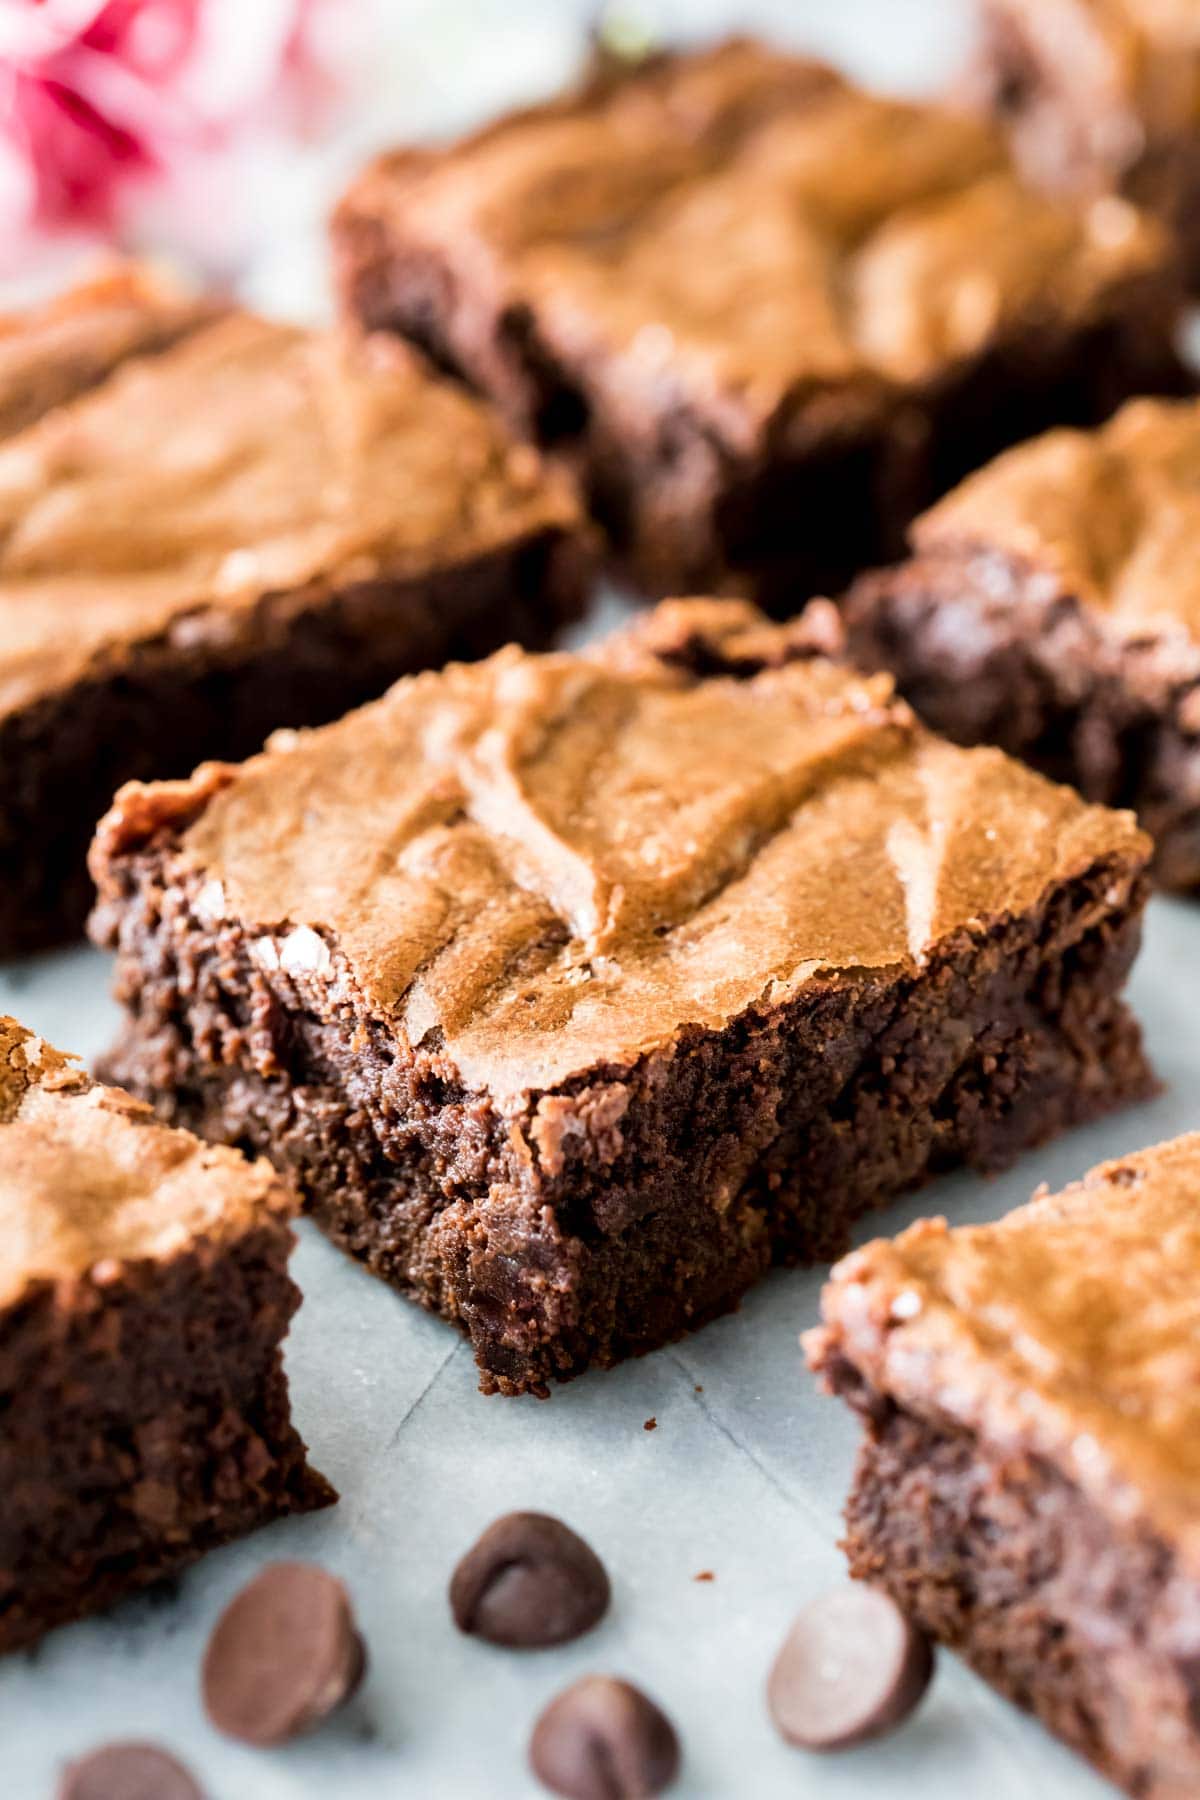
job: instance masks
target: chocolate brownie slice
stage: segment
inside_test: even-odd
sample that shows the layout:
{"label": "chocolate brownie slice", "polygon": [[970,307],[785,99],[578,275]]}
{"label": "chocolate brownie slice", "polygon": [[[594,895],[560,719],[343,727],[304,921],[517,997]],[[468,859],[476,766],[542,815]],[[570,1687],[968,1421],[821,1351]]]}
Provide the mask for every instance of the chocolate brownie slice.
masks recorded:
{"label": "chocolate brownie slice", "polygon": [[1200,403],[1138,401],[1094,434],[1058,431],[1005,454],[915,523],[910,561],[855,583],[843,606],[848,648],[860,665],[891,670],[902,692],[931,726],[960,743],[994,742],[1096,801],[1136,809],[1157,843],[1157,875],[1165,885],[1186,890],[1200,885],[1200,588],[1194,547],[1200,530]]}
{"label": "chocolate brownie slice", "polygon": [[514,637],[539,645],[576,610],[582,593],[582,514],[563,476],[542,471],[536,451],[512,442],[477,402],[430,371],[396,339],[324,336],[238,314],[221,320],[164,355],[126,368],[96,393],[57,411],[0,449],[0,859],[9,874],[0,893],[0,957],[53,942],[82,927],[91,896],[84,860],[93,825],[123,779],[187,773],[204,757],[250,755],[276,726],[320,722],[381,691],[399,675],[454,656],[483,654]]}
{"label": "chocolate brownie slice", "polygon": [[471,1335],[487,1387],[513,1393],[656,1346],[728,1308],[773,1261],[837,1254],[856,1215],[945,1166],[996,1167],[1053,1132],[1147,1091],[1147,1066],[1120,991],[1138,944],[1147,844],[1130,817],[1090,807],[993,751],[962,752],[923,733],[884,679],[860,679],[742,603],[682,603],[590,656],[502,654],[400,683],[384,699],[319,732],[283,735],[241,768],[208,765],[187,782],[125,787],[100,830],[91,861],[100,891],[94,938],[115,948],[128,1029],[111,1067],[205,1135],[266,1151],[297,1185],[337,1243]]}
{"label": "chocolate brownie slice", "polygon": [[118,264],[30,311],[0,316],[0,438],[9,437],[29,426],[52,408],[97,386],[129,358],[162,352],[217,317],[222,308],[210,299],[191,297],[140,264]]}
{"label": "chocolate brownie slice", "polygon": [[327,1504],[336,1496],[306,1462],[305,1447],[291,1423],[280,1345],[301,1296],[287,1275],[292,1202],[270,1169],[162,1126],[131,1096],[99,1086],[12,1019],[0,1018],[0,1487],[0,1651],[10,1651],[183,1567],[206,1550],[278,1516]]}
{"label": "chocolate brownie slice", "polygon": [[1054,188],[1086,194],[1117,190],[1164,219],[1175,234],[1193,287],[1200,286],[1200,12],[1186,0],[984,0],[984,44],[970,85],[1010,134],[1019,160],[1031,178]]}
{"label": "chocolate brownie slice", "polygon": [[848,1556],[855,1575],[887,1588],[915,1622],[962,1653],[983,1676],[1141,1800],[1184,1800],[1200,1790],[1200,1154],[1200,1136],[1190,1136],[1103,1166],[1057,1196],[1044,1194],[995,1225],[949,1231],[942,1219],[920,1222],[892,1242],[872,1242],[837,1266],[823,1298],[824,1325],[806,1340],[810,1359],[827,1386],[862,1414],[866,1433],[846,1514]]}
{"label": "chocolate brownie slice", "polygon": [[555,103],[516,114],[445,150],[398,150],[365,171],[339,207],[333,232],[344,308],[363,323],[404,333],[501,405],[514,425],[576,466],[619,560],[650,591],[682,593],[736,585],[785,610],[888,554],[912,513],[999,449],[1053,423],[1094,423],[1133,392],[1179,391],[1182,374],[1172,343],[1179,303],[1166,235],[1121,200],[1081,210],[1023,186],[1008,166],[1000,137],[973,117],[864,94],[826,67],[741,40],[608,73]]}

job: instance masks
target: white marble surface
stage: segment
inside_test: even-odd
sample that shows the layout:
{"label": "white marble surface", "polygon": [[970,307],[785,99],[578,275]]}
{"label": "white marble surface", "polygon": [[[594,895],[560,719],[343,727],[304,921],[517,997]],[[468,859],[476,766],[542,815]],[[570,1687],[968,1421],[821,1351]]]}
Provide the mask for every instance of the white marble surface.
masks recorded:
{"label": "white marble surface", "polygon": [[[1087,1800],[1109,1790],[947,1657],[926,1706],[895,1739],[836,1759],[814,1760],[784,1747],[767,1724],[762,1695],[766,1669],[795,1607],[842,1574],[835,1543],[855,1433],[842,1408],[817,1397],[801,1366],[796,1333],[815,1320],[819,1275],[788,1273],[769,1280],[737,1315],[668,1351],[563,1389],[548,1403],[481,1399],[469,1354],[454,1334],[367,1278],[306,1227],[295,1270],[307,1296],[287,1353],[297,1418],[318,1464],[342,1491],[336,1510],[273,1528],[208,1559],[167,1595],[140,1599],[0,1664],[0,1800],[50,1800],[62,1761],[114,1736],[149,1736],[171,1746],[201,1778],[211,1800],[355,1800],[406,1793],[432,1800],[507,1800],[535,1794],[523,1749],[533,1717],[556,1690],[585,1669],[619,1671],[655,1693],[679,1725],[686,1755],[679,1800],[762,1800],[872,1795],[872,1800]],[[553,82],[571,60],[588,7],[568,0],[376,0],[385,29],[376,94],[353,133],[315,158],[262,239],[249,289],[287,311],[318,310],[321,198],[362,150],[397,129],[436,129]],[[373,1660],[363,1693],[346,1716],[317,1737],[277,1754],[253,1753],[222,1740],[205,1724],[196,1675],[207,1632],[227,1597],[268,1557],[314,1557],[343,1575],[353,1590]],[[870,1228],[896,1229],[925,1210],[973,1221],[999,1216],[1044,1180],[1058,1186],[1100,1159],[1198,1125],[1200,911],[1156,900],[1132,991],[1166,1090],[1154,1103],[1058,1143],[994,1182],[955,1177],[892,1209]],[[562,1651],[521,1658],[460,1638],[451,1626],[444,1593],[452,1563],[493,1515],[517,1505],[558,1511],[593,1542],[614,1576],[613,1610],[596,1634]],[[647,10],[669,29],[758,22],[847,57],[869,74],[911,86],[959,53],[964,14],[945,0],[798,0],[738,8],[711,0],[667,0]],[[105,958],[85,949],[0,971],[0,1006],[86,1058],[102,1048],[113,1026]]]}

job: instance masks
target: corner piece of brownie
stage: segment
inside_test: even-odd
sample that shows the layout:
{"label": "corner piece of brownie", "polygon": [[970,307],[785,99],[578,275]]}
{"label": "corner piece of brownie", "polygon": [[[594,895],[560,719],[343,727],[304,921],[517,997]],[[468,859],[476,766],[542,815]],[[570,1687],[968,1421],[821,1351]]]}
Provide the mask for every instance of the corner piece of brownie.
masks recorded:
{"label": "corner piece of brownie", "polygon": [[403,681],[383,699],[318,732],[282,735],[243,767],[206,766],[189,781],[124,788],[95,840],[96,942],[116,947],[127,1031],[111,1065],[128,1083],[207,1135],[264,1151],[294,1180],[325,1229],[355,1257],[471,1335],[487,1388],[543,1391],[550,1379],[652,1348],[730,1307],[772,1261],[835,1255],[858,1214],[946,1166],[996,1167],[1057,1130],[1147,1092],[1150,1076],[1120,990],[1138,945],[1148,845],[1130,817],[1090,807],[993,751],[962,752],[925,734],[883,678],[863,679],[816,655],[803,631],[774,628],[744,602],[669,606],[591,655],[504,653]]}
{"label": "corner piece of brownie", "polygon": [[0,1017],[0,1542],[0,1653],[30,1644],[55,1625],[75,1620],[179,1569],[212,1547],[278,1516],[325,1505],[336,1495],[308,1465],[304,1445],[292,1426],[280,1345],[301,1296],[287,1274],[293,1203],[270,1168],[163,1126],[129,1094],[101,1087],[12,1019]]}
{"label": "corner piece of brownie", "polygon": [[1192,1800],[1200,1785],[1200,1138],[1194,1134],[1103,1166],[1058,1195],[1042,1194],[995,1225],[950,1230],[937,1218],[857,1251],[836,1267],[822,1299],[825,1323],[805,1339],[810,1360],[826,1385],[863,1415],[865,1434],[846,1514],[846,1548],[854,1575],[885,1587],[917,1624],[964,1655],[980,1674],[1140,1800]]}
{"label": "corner piece of brownie", "polygon": [[344,308],[365,325],[401,332],[499,404],[516,427],[576,467],[619,564],[653,594],[740,588],[781,611],[892,554],[911,515],[1000,448],[1053,424],[1094,424],[1132,393],[1182,392],[1187,381],[1173,344],[1182,301],[1167,233],[1113,195],[1081,208],[1024,185],[1009,165],[1001,135],[969,114],[864,93],[823,65],[737,39],[700,52],[660,56],[599,76],[553,103],[514,114],[446,149],[401,149],[377,161],[354,183],[335,216],[334,245]]}
{"label": "corner piece of brownie", "polygon": [[1200,532],[1200,402],[1138,400],[1093,434],[1059,430],[1002,455],[914,523],[909,561],[858,580],[842,603],[848,650],[860,667],[890,670],[904,695],[932,728],[961,743],[994,742],[1055,778],[1073,783],[1091,800],[1135,809],[1156,841],[1158,879],[1178,890],[1200,887],[1200,583],[1194,549]]}
{"label": "corner piece of brownie", "polygon": [[0,447],[0,862],[9,871],[0,894],[0,958],[36,948],[81,930],[91,898],[84,862],[95,823],[122,780],[186,774],[203,758],[249,756],[275,727],[320,723],[381,692],[400,675],[447,659],[485,654],[513,638],[540,646],[579,610],[588,531],[568,479],[511,439],[486,409],[393,338],[317,333],[232,313],[157,357],[129,364],[96,391],[56,410]]}
{"label": "corner piece of brownie", "polygon": [[971,78],[972,97],[986,106],[1009,132],[1018,158],[1030,178],[1058,190],[1088,193],[1118,191],[1165,220],[1176,235],[1193,289],[1200,286],[1200,16],[1190,0],[983,0],[984,41]]}

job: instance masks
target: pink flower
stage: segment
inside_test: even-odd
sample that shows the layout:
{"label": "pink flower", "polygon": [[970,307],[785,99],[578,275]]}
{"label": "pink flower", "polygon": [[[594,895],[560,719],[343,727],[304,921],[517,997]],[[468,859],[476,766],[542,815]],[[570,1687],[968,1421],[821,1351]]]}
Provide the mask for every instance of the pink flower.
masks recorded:
{"label": "pink flower", "polygon": [[321,45],[320,26],[339,0],[0,0],[0,221],[10,229],[70,225],[111,229],[129,192],[190,157],[225,148],[248,126],[303,132],[315,123],[334,85]]}

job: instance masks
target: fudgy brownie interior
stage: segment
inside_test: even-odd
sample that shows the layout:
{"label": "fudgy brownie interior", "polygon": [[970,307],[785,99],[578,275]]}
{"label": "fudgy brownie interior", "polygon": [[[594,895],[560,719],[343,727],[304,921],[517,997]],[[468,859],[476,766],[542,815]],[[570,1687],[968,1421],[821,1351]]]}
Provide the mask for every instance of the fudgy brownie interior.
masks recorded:
{"label": "fudgy brownie interior", "polygon": [[55,1625],[84,1616],[179,1569],[207,1550],[275,1517],[329,1503],[333,1491],[307,1464],[304,1444],[292,1425],[280,1346],[301,1295],[287,1274],[293,1203],[268,1168],[165,1128],[128,1095],[102,1088],[11,1019],[0,1019],[0,1405],[5,1425],[0,1437],[0,1652],[30,1644]]}

